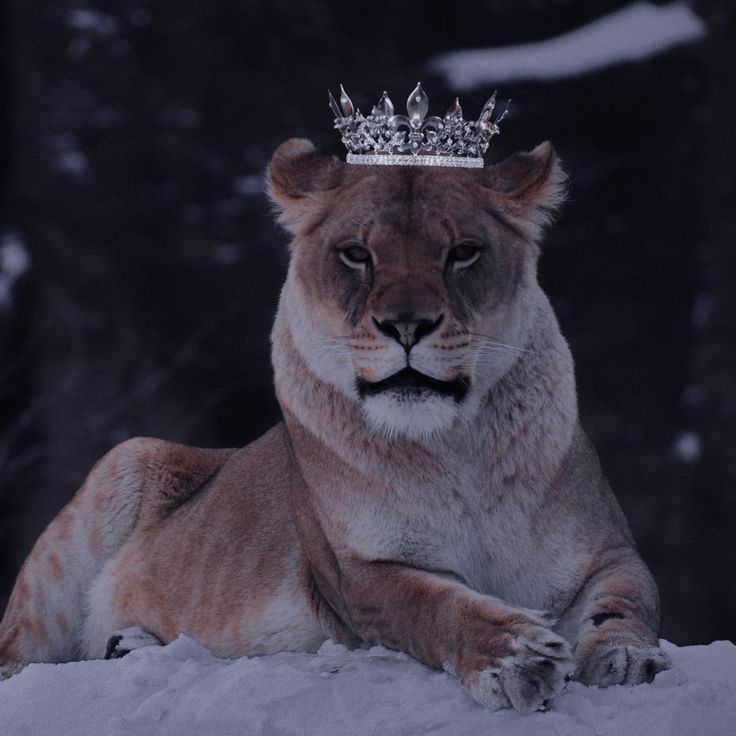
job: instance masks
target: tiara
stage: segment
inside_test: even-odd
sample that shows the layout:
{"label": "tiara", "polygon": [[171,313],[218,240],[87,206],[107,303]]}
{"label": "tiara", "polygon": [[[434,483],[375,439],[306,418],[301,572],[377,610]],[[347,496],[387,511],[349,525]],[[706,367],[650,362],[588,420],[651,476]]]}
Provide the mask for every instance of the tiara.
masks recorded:
{"label": "tiara", "polygon": [[343,143],[348,150],[346,161],[351,164],[436,166],[474,168],[483,167],[483,156],[492,137],[500,132],[498,125],[507,115],[508,105],[502,114],[492,119],[496,103],[496,92],[487,100],[477,121],[464,120],[458,98],[442,117],[428,116],[429,100],[419,82],[407,100],[407,115],[395,115],[393,104],[385,91],[368,116],[362,116],[340,84],[340,107],[330,91],[329,104],[335,116],[335,128],[340,131]]}

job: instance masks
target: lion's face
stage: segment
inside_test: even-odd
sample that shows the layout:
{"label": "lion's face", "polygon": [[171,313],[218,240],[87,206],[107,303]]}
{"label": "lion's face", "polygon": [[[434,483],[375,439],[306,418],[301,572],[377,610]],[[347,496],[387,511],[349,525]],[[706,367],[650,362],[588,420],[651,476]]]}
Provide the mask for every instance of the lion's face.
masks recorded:
{"label": "lion's face", "polygon": [[484,171],[401,167],[354,167],[315,153],[306,141],[289,141],[275,154],[271,172],[271,196],[282,211],[281,218],[294,233],[291,267],[284,296],[294,341],[315,374],[359,402],[371,426],[387,435],[425,436],[450,427],[459,417],[472,415],[486,391],[524,351],[524,342],[530,318],[530,294],[535,290],[536,239],[543,215],[539,209],[559,197],[559,173],[550,146]]}

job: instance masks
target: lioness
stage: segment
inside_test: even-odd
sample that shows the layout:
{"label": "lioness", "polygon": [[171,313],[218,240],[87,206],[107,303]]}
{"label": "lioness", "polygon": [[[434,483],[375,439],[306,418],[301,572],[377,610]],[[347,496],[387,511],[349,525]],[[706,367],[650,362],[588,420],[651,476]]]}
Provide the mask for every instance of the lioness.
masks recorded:
{"label": "lioness", "polygon": [[543,709],[570,676],[595,685],[645,682],[669,664],[657,641],[658,593],[578,419],[572,358],[549,303],[536,280],[537,240],[563,196],[564,176],[549,143],[482,170],[348,165],[299,139],[281,145],[272,159],[268,190],[282,224],[292,233],[291,261],[272,332],[275,383],[284,421],[242,450],[200,450],[153,439],[130,439],[98,462],[79,492],[41,536],[19,575],[0,629],[0,664],[6,677],[30,663],[116,656],[145,644],[166,643],[185,631],[222,656],[257,655],[286,650],[315,650],[327,636],[353,646],[378,643],[407,652],[431,667],[454,672],[474,699],[488,708]]}

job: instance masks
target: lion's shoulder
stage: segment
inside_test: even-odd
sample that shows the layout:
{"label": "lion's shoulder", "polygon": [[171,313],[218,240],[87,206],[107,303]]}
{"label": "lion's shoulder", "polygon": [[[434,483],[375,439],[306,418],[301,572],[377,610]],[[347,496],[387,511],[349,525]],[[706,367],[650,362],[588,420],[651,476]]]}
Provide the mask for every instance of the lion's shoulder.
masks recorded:
{"label": "lion's shoulder", "polygon": [[133,437],[114,447],[95,465],[88,478],[86,486],[95,485],[101,503],[107,498],[135,498],[140,506],[140,516],[165,515],[188,501],[207,485],[234,453],[235,449],[209,449],[194,447],[150,437]]}

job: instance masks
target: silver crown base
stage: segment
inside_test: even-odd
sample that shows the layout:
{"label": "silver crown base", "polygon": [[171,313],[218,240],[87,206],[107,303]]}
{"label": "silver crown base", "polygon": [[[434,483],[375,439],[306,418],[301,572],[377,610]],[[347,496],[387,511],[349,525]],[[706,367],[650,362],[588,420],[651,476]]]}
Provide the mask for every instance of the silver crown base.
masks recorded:
{"label": "silver crown base", "polygon": [[346,162],[350,164],[367,165],[425,166],[432,167],[469,168],[482,168],[484,164],[483,157],[467,157],[432,155],[398,154],[359,154],[347,153]]}

